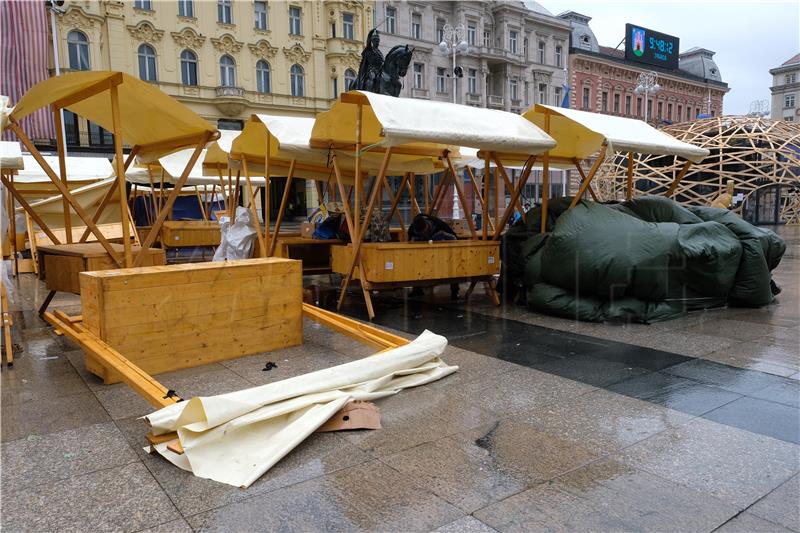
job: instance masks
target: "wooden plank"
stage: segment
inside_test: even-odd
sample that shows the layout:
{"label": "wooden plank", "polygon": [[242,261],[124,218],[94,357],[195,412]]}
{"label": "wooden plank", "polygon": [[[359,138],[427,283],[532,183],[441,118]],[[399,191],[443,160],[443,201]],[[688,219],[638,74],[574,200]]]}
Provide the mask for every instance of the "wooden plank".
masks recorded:
{"label": "wooden plank", "polygon": [[125,266],[129,267],[133,266],[132,252],[131,247],[128,206],[128,199],[126,189],[124,164],[122,142],[122,132],[121,117],[119,105],[119,100],[118,87],[114,85],[110,87],[110,94],[112,113],[113,132],[114,136],[115,159],[119,196],[119,202],[121,222],[123,237]]}
{"label": "wooden plank", "polygon": [[380,349],[388,349],[407,344],[408,340],[375,327],[311,305],[304,302],[302,307],[304,316],[352,338]]}

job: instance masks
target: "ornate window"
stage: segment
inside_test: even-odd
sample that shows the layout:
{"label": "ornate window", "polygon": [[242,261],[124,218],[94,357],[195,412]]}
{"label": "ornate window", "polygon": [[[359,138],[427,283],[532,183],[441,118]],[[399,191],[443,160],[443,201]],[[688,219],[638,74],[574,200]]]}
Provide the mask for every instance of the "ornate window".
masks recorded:
{"label": "ornate window", "polygon": [[509,51],[514,54],[516,54],[518,49],[518,31],[509,31]]}
{"label": "ornate window", "polygon": [[397,13],[396,8],[387,6],[385,9],[385,22],[386,32],[390,34],[396,34],[396,15]]}
{"label": "ornate window", "polygon": [[232,0],[217,0],[218,23],[233,24],[232,13]]}
{"label": "ornate window", "polygon": [[354,34],[354,14],[350,13],[343,13],[343,39],[353,40],[355,39]]}
{"label": "ornate window", "polygon": [[411,39],[421,40],[421,31],[422,19],[419,13],[412,14],[411,29]]}
{"label": "ornate window", "polygon": [[231,87],[236,86],[236,64],[234,59],[227,55],[223,55],[220,59],[220,86]]}
{"label": "ornate window", "polygon": [[513,79],[509,81],[509,89],[510,99],[514,102],[519,100],[518,87],[518,81]]}
{"label": "ornate window", "polygon": [[591,91],[590,87],[584,87],[583,89],[582,100],[582,109],[585,110],[590,110],[590,91]]}
{"label": "ornate window", "polygon": [[90,65],[88,39],[85,34],[77,30],[69,31],[67,38],[69,62],[69,68],[73,70],[90,70]]}
{"label": "ornate window", "polygon": [[138,9],[147,10],[152,10],[152,5],[151,0],[135,0],[134,3],[134,7]]}
{"label": "ornate window", "polygon": [[539,41],[538,44],[538,55],[539,63],[544,64],[545,64],[546,50],[546,45],[544,41]]}
{"label": "ornate window", "polygon": [[271,93],[271,71],[269,63],[264,60],[259,60],[256,65],[256,71],[257,91],[260,93]]}
{"label": "ornate window", "polygon": [[254,28],[261,30],[268,30],[268,10],[266,1],[258,1],[258,0],[254,2]]}
{"label": "ornate window", "polygon": [[477,26],[475,22],[469,21],[467,27],[467,41],[469,45],[474,46],[476,45],[477,33]]}
{"label": "ornate window", "polygon": [[355,82],[357,76],[354,70],[348,68],[345,70],[344,77],[344,90],[346,91],[350,90],[351,84]]}
{"label": "ornate window", "polygon": [[468,71],[468,92],[471,94],[478,94],[477,87],[477,69],[469,68]]}
{"label": "ornate window", "polygon": [[554,90],[554,105],[559,107],[562,103],[562,88],[560,87],[555,87]]}
{"label": "ornate window", "polygon": [[178,12],[179,16],[194,18],[194,0],[178,0]]}
{"label": "ornate window", "polygon": [[543,83],[540,83],[538,87],[539,99],[539,103],[546,105],[547,101],[547,85]]}
{"label": "ornate window", "polygon": [[446,69],[441,67],[437,67],[436,72],[436,91],[439,93],[447,93],[446,82]]}
{"label": "ornate window", "polygon": [[555,54],[556,66],[558,67],[562,67],[563,55],[563,51],[562,46],[559,45],[555,47]]}
{"label": "ornate window", "polygon": [[184,85],[193,86],[197,86],[197,55],[192,51],[187,49],[182,51],[180,56],[182,84]]}
{"label": "ornate window", "polygon": [[302,11],[300,7],[293,6],[289,8],[289,33],[292,35],[302,35]]}
{"label": "ornate window", "polygon": [[154,49],[149,44],[141,44],[138,49],[139,78],[145,81],[157,81],[156,62],[156,54]]}
{"label": "ornate window", "polygon": [[304,91],[304,71],[302,67],[298,64],[294,64],[291,68],[290,72],[291,84],[291,90],[292,96],[299,97],[305,96]]}
{"label": "ornate window", "polygon": [[424,89],[424,65],[421,63],[414,63],[413,68],[413,81],[415,89]]}

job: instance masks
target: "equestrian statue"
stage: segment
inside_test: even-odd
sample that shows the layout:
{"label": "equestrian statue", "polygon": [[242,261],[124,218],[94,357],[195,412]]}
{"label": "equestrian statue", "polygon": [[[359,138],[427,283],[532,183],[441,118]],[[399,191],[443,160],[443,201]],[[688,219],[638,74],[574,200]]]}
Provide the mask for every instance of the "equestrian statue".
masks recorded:
{"label": "equestrian statue", "polygon": [[385,59],[379,48],[380,36],[379,31],[375,28],[368,33],[366,48],[362,52],[358,75],[347,90],[361,90],[398,97],[402,86],[401,78],[406,75],[414,49],[411,45],[399,45],[392,48],[387,54]]}

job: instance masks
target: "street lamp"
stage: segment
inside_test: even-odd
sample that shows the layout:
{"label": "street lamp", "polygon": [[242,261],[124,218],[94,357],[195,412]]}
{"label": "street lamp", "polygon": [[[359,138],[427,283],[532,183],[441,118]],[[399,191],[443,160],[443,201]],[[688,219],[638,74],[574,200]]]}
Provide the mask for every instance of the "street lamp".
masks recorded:
{"label": "street lamp", "polygon": [[[459,73],[456,66],[456,56],[458,52],[464,53],[470,48],[465,39],[466,29],[462,22],[454,26],[448,23],[443,26],[443,38],[439,45],[440,51],[444,54],[452,53],[452,74],[453,104],[457,103],[457,79]],[[457,195],[457,190],[454,184],[453,191],[453,206],[452,211],[453,219],[460,219],[461,215]],[[453,176],[454,180],[460,178],[457,176]]]}
{"label": "street lamp", "polygon": [[649,101],[648,96],[652,94],[656,94],[661,88],[657,81],[658,76],[655,72],[650,71],[650,72],[641,72],[637,81],[637,85],[634,91],[637,95],[643,93],[645,98],[645,106],[644,121],[648,122],[649,104],[648,106]]}
{"label": "street lamp", "polygon": [[467,51],[469,46],[465,39],[466,29],[463,23],[453,26],[449,23],[444,25],[443,30],[443,39],[439,44],[440,51],[444,54],[452,53],[452,68],[453,90],[453,103],[457,103],[456,82],[457,78],[456,55],[459,52],[463,53]]}

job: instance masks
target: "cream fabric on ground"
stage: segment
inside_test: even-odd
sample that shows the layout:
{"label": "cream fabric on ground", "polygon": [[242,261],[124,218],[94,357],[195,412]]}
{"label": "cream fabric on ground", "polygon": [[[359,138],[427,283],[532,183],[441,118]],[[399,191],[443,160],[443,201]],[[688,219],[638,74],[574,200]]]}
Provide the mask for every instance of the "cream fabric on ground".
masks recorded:
{"label": "cream fabric on ground", "polygon": [[407,345],[349,363],[261,386],[212,397],[198,397],[163,408],[145,417],[156,436],[176,430],[185,453],[179,455],[167,450],[167,442],[156,446],[156,451],[177,466],[192,472],[196,476],[246,488],[266,472],[347,403],[353,400],[369,401],[395,394],[401,390],[435,381],[456,371],[459,367],[446,365],[439,357],[447,345],[445,337],[426,331]]}

